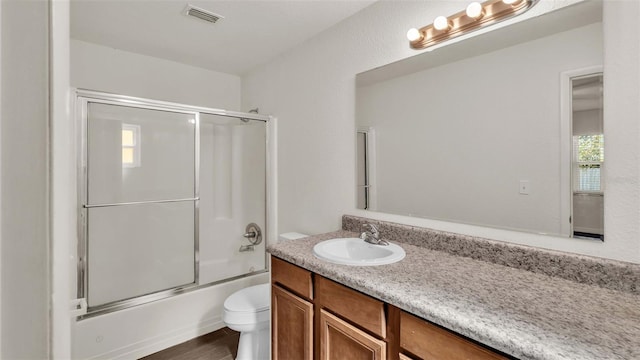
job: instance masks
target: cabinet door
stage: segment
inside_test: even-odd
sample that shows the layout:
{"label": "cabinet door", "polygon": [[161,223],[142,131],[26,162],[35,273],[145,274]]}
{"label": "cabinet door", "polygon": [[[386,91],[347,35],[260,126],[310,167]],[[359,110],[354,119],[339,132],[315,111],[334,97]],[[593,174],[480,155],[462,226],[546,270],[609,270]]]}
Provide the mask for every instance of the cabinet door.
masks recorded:
{"label": "cabinet door", "polygon": [[311,360],[313,356],[313,304],[304,300],[273,284],[272,289],[272,356],[273,360],[288,360],[292,359]]}
{"label": "cabinet door", "polygon": [[381,360],[386,359],[386,346],[385,342],[370,335],[324,310],[321,310],[320,319],[321,338],[320,342],[321,352],[320,350],[321,360]]}

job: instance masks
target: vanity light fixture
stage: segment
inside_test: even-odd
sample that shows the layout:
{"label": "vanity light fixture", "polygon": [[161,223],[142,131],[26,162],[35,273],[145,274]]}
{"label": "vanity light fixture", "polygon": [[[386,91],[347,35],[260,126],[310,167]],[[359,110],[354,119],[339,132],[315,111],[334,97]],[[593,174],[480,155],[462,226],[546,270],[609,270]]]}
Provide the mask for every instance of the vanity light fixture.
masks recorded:
{"label": "vanity light fixture", "polygon": [[468,5],[465,10],[459,12],[448,17],[443,16],[439,16],[430,24],[421,28],[412,28],[406,33],[412,49],[424,49],[444,41],[449,40],[467,33],[523,13],[535,5],[540,0],[490,0],[482,2],[473,2]]}
{"label": "vanity light fixture", "polygon": [[434,28],[439,31],[443,31],[447,30],[451,28],[451,24],[448,19],[444,16],[439,16],[434,19],[433,24],[433,28]]}
{"label": "vanity light fixture", "polygon": [[471,18],[476,19],[476,20],[481,18],[484,14],[484,10],[482,6],[479,2],[472,2],[467,6],[466,11],[466,15]]}
{"label": "vanity light fixture", "polygon": [[418,40],[422,38],[422,35],[418,29],[414,28],[411,28],[407,33],[407,37],[409,41],[414,41]]}

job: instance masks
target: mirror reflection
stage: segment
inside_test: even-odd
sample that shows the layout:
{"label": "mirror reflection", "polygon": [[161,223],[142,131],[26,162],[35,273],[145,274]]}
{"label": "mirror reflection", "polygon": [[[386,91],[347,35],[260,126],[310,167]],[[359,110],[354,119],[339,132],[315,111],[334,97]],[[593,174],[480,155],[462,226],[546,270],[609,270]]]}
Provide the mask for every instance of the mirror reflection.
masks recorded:
{"label": "mirror reflection", "polygon": [[602,23],[601,2],[586,2],[564,8],[357,75],[356,97],[357,205],[360,209],[556,235],[603,239],[603,208],[604,186],[601,175],[604,170],[604,138],[602,132]]}
{"label": "mirror reflection", "polygon": [[571,77],[572,100],[571,104],[572,112],[572,200],[573,218],[571,222],[573,228],[572,233],[574,237],[580,237],[604,239],[604,188],[601,175],[604,168],[604,147],[602,95],[603,91],[603,77],[602,73]]}

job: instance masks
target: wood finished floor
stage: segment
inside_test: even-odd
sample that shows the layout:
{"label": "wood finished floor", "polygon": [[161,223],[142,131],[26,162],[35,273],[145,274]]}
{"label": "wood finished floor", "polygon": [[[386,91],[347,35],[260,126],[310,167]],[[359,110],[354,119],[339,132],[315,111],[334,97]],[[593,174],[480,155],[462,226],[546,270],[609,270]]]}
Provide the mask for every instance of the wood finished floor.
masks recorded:
{"label": "wood finished floor", "polygon": [[213,332],[188,341],[145,357],[139,360],[230,360],[234,360],[237,354],[237,349],[240,333],[227,328],[223,328]]}

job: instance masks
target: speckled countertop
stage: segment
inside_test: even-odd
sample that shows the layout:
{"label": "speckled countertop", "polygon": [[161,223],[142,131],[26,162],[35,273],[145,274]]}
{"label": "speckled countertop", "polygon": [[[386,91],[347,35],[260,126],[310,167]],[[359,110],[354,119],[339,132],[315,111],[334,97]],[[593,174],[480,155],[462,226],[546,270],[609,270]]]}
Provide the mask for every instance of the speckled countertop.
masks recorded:
{"label": "speckled countertop", "polygon": [[313,246],[323,240],[341,237],[357,237],[357,233],[344,230],[295,240],[279,242],[267,248],[271,254],[381,300],[520,359],[640,359],[640,297],[637,293],[614,290],[520,269],[404,243],[399,243],[407,253],[406,259],[394,264],[372,267],[357,267],[333,264],[315,258],[312,253]]}

